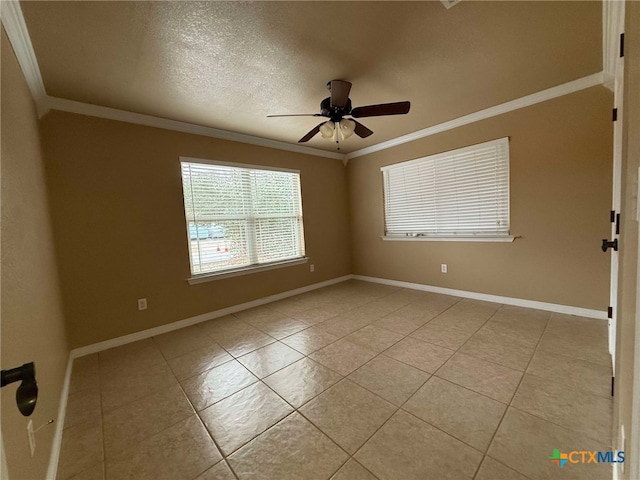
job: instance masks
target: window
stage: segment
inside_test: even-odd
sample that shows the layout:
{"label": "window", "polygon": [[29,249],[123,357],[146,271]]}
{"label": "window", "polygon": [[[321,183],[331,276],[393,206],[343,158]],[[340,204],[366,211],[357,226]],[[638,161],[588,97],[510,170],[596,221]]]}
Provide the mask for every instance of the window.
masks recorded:
{"label": "window", "polygon": [[501,237],[513,239],[509,234],[509,150],[508,137],[497,140],[397,164],[382,167],[384,189],[385,239],[473,239],[478,240]]}
{"label": "window", "polygon": [[265,266],[304,257],[304,236],[299,172],[226,164],[197,163],[181,161],[184,201],[192,275],[245,269],[252,266]]}

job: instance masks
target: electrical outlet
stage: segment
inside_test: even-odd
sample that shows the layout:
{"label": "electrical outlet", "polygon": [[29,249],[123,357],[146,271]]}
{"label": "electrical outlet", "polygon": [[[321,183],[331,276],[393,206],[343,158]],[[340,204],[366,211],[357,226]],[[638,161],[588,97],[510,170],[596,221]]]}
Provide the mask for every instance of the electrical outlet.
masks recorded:
{"label": "electrical outlet", "polygon": [[28,441],[29,441],[30,453],[31,457],[34,457],[36,445],[35,438],[35,433],[33,429],[33,421],[31,420],[30,419],[27,425]]}
{"label": "electrical outlet", "polygon": [[314,272],[315,271],[315,267],[314,264],[310,264],[310,272]]}
{"label": "electrical outlet", "polygon": [[441,273],[446,273],[448,272],[448,268],[447,264],[441,264]]}
{"label": "electrical outlet", "polygon": [[138,305],[138,310],[146,310],[147,308],[147,298],[137,299]]}

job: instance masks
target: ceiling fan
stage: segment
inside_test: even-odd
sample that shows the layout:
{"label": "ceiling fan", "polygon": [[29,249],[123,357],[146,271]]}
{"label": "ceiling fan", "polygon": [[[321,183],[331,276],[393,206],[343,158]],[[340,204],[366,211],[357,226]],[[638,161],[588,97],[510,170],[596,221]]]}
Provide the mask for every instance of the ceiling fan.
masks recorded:
{"label": "ceiling fan", "polygon": [[[332,94],[320,103],[320,113],[310,114],[298,114],[268,115],[268,117],[304,116],[325,117],[329,119],[316,126],[297,142],[303,143],[308,141],[317,134],[321,133],[322,137],[337,142],[347,139],[354,133],[364,139],[374,132],[354,119],[357,118],[405,114],[410,111],[410,101],[371,105],[353,108],[349,98],[349,94],[352,84],[343,80],[332,80],[327,83],[327,87]],[[353,118],[343,118],[349,116]]]}

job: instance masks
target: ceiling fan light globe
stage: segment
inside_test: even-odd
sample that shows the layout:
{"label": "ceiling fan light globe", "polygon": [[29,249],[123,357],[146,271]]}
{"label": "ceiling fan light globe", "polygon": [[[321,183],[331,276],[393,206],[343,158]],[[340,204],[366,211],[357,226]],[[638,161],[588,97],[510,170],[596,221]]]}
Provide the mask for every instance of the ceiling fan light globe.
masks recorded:
{"label": "ceiling fan light globe", "polygon": [[347,119],[342,119],[339,123],[340,137],[341,135],[342,140],[345,140],[352,136],[356,125],[354,121]]}
{"label": "ceiling fan light globe", "polygon": [[334,122],[328,121],[326,122],[320,126],[320,132],[322,137],[326,139],[333,139],[335,131],[335,129],[333,123]]}

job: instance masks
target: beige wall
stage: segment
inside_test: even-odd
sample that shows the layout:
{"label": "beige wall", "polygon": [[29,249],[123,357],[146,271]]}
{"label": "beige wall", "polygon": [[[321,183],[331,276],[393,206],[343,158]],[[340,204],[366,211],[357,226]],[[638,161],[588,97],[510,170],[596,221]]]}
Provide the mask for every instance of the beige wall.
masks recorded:
{"label": "beige wall", "polygon": [[[35,361],[39,393],[37,405],[31,417],[36,427],[57,416],[68,354],[50,221],[44,170],[36,113],[31,96],[4,31],[2,29],[1,54],[1,215],[2,219],[1,242],[2,283],[1,304],[1,355],[2,369],[14,368],[30,361]],[[28,419],[19,413],[14,400],[18,383],[1,388],[1,409],[2,434],[11,480],[45,478],[55,429],[54,425],[46,427],[36,434],[36,451],[34,459],[30,457],[26,429]]]}
{"label": "beige wall", "polygon": [[[142,126],[53,111],[43,118],[42,124],[54,225],[59,247],[58,252],[71,348],[83,346],[337,277],[350,273],[348,210],[345,168],[340,161]],[[315,269],[313,274],[306,264],[190,286],[185,280],[190,276],[179,160],[180,156],[299,169],[301,173],[306,252]],[[148,310],[138,312],[137,298],[148,298]]]}
{"label": "beige wall", "polygon": [[[633,46],[640,45],[640,3],[627,1],[626,8],[625,44],[633,47],[626,49],[625,58],[623,147],[622,152],[623,163],[622,170],[623,177],[622,191],[619,283],[616,370],[615,420],[613,436],[615,448],[625,449],[619,442],[620,426],[625,426],[626,442],[626,457],[638,463],[637,452],[632,452],[630,439],[633,429],[639,429],[640,425],[631,425],[632,392],[634,369],[640,360],[640,345],[635,344],[635,333],[637,310],[638,242],[638,223],[636,219],[638,170],[640,166],[640,51]],[[636,480],[630,476],[630,468],[625,468],[623,479]]]}
{"label": "beige wall", "polygon": [[[602,86],[586,90],[348,161],[348,172],[352,226],[352,271],[357,274],[490,294],[603,310],[608,307],[609,283],[609,256],[599,251],[600,241],[610,233],[609,214],[611,206],[612,161],[611,93]],[[383,241],[383,197],[380,167],[506,136],[510,137],[511,233],[522,237],[512,243],[414,242]],[[441,263],[448,264],[449,274],[440,274]]]}

